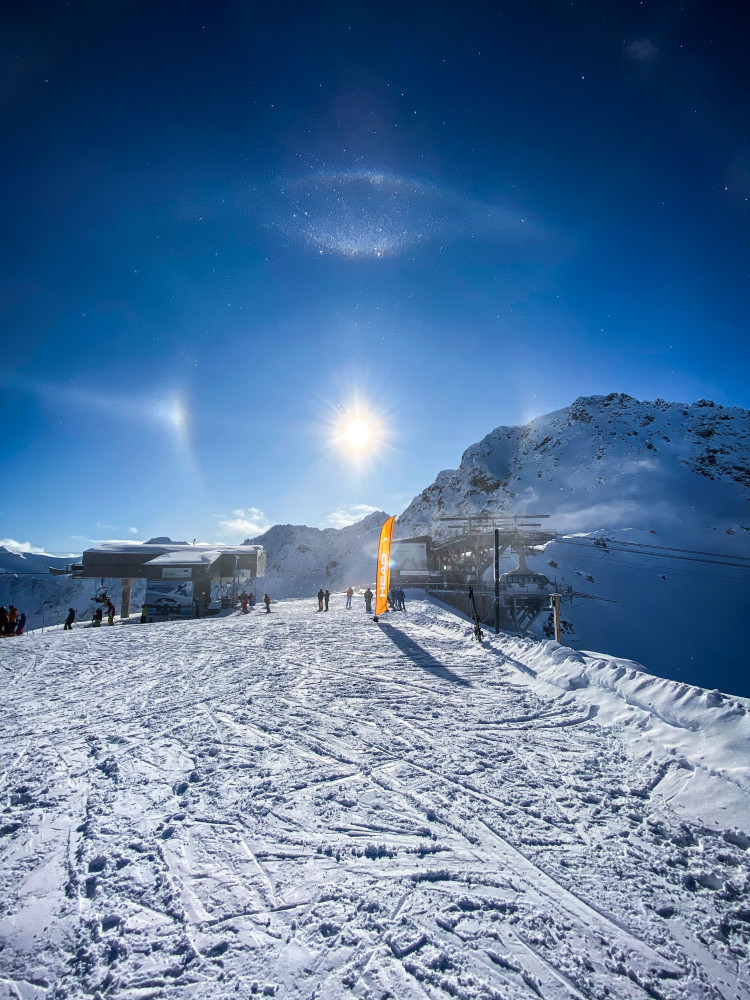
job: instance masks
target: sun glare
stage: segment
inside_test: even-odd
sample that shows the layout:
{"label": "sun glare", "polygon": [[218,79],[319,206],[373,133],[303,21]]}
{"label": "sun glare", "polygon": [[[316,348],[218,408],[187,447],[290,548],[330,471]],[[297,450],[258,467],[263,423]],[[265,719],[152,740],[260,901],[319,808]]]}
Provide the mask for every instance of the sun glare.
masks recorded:
{"label": "sun glare", "polygon": [[345,406],[335,407],[329,426],[329,443],[343,456],[358,465],[375,457],[379,454],[386,443],[384,429],[386,421],[383,415],[377,413],[370,405],[360,399]]}
{"label": "sun glare", "polygon": [[350,447],[357,451],[365,447],[371,439],[371,432],[366,422],[360,419],[356,418],[351,420],[345,425],[342,436],[344,443]]}

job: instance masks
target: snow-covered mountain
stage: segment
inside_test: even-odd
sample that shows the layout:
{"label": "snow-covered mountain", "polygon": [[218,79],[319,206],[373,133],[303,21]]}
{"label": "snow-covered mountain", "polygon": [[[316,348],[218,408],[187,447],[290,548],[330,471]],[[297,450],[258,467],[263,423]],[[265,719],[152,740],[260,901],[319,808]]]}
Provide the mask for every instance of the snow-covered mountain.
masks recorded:
{"label": "snow-covered mountain", "polygon": [[320,588],[334,590],[345,589],[349,586],[364,587],[373,583],[379,536],[383,524],[389,515],[376,511],[355,524],[339,529],[320,529],[306,526],[276,525],[263,534],[245,541],[263,545],[267,554],[266,575],[259,585],[275,597],[313,597]]}
{"label": "snow-covered mountain", "polygon": [[[465,451],[457,470],[444,471],[407,508],[397,521],[396,538],[442,531],[437,515],[480,511],[549,513],[548,526],[565,535],[529,564],[584,593],[618,603],[587,601],[567,612],[582,646],[636,659],[658,674],[740,693],[750,693],[741,611],[748,589],[750,574],[740,563],[750,555],[750,412],[702,400],[692,405],[638,401],[624,394],[580,398],[570,406],[538,418],[521,427],[499,427]],[[737,566],[720,565],[713,553],[739,558]],[[618,550],[603,539],[617,539],[631,544]],[[704,553],[693,557],[667,550],[676,548]]]}
{"label": "snow-covered mountain", "polygon": [[48,573],[50,567],[65,569],[67,565],[77,561],[79,557],[72,556],[67,558],[56,557],[43,553],[27,552],[17,549],[13,549],[6,546],[0,546],[0,574],[11,573],[19,574],[32,573]]}
{"label": "snow-covered mountain", "polygon": [[553,514],[556,529],[569,532],[589,532],[595,528],[656,530],[686,537],[696,549],[710,539],[712,550],[734,552],[738,541],[730,536],[750,531],[750,412],[737,408],[724,408],[704,399],[690,406],[662,401],[642,402],[623,394],[579,398],[570,406],[531,421],[523,427],[499,427],[464,452],[458,469],[441,472],[433,484],[416,497],[398,519],[399,530],[417,534],[428,531],[436,514],[477,511],[529,511]]}

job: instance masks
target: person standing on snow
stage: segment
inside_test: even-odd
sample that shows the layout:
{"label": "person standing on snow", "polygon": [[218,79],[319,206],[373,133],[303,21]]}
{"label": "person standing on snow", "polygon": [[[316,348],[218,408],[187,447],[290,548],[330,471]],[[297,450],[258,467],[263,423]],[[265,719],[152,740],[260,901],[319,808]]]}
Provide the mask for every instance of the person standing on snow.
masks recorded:
{"label": "person standing on snow", "polygon": [[15,634],[18,636],[23,635],[24,630],[26,622],[26,617],[25,613],[21,613],[18,619],[18,622]]}
{"label": "person standing on snow", "polygon": [[10,635],[14,634],[16,627],[18,612],[16,605],[10,604],[7,615],[7,623],[5,627],[5,634]]}
{"label": "person standing on snow", "polygon": [[354,591],[350,586],[346,593],[346,609],[352,609],[352,600]]}
{"label": "person standing on snow", "polygon": [[329,609],[330,592],[327,588],[324,594],[324,602],[325,606],[323,610],[328,611]]}
{"label": "person standing on snow", "polygon": [[141,614],[140,623],[148,623],[148,605],[145,603],[143,603],[141,609]]}
{"label": "person standing on snow", "polygon": [[103,611],[101,607],[98,607],[95,612],[92,622],[92,626],[96,627],[100,627],[102,623]]}
{"label": "person standing on snow", "polygon": [[400,587],[395,591],[396,602],[396,606],[397,610],[405,611],[405,597],[403,589]]}
{"label": "person standing on snow", "polygon": [[266,592],[264,595],[263,601],[265,605],[267,614],[268,613],[270,613],[270,606],[271,600],[268,594]]}
{"label": "person standing on snow", "polygon": [[241,607],[244,614],[248,613],[248,608],[249,596],[244,590],[241,596]]}
{"label": "person standing on snow", "polygon": [[367,614],[372,612],[372,603],[373,593],[368,586],[364,593],[365,609]]}
{"label": "person standing on snow", "polygon": [[322,611],[323,609],[324,596],[325,596],[322,588],[320,588],[317,595],[318,599],[318,611]]}
{"label": "person standing on snow", "polygon": [[107,613],[107,617],[108,625],[112,626],[114,625],[115,607],[111,600],[108,603]]}
{"label": "person standing on snow", "polygon": [[76,616],[76,612],[73,608],[69,608],[68,614],[64,622],[64,630],[72,630],[72,626]]}

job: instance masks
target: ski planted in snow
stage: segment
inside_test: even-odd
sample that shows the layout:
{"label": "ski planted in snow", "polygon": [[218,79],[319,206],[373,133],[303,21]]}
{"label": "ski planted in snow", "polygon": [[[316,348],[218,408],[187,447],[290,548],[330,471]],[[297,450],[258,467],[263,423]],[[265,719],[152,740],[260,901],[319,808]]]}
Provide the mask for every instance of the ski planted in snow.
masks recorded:
{"label": "ski planted in snow", "polygon": [[476,639],[481,642],[483,638],[483,632],[478,614],[473,591],[473,587],[469,587],[469,596],[472,608],[472,616],[474,624],[473,629],[473,633]]}

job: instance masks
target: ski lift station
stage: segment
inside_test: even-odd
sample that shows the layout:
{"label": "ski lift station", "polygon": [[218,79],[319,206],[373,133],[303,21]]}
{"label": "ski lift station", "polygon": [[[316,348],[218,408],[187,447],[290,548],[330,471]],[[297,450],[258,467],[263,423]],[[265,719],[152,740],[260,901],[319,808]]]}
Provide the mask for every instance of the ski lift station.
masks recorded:
{"label": "ski lift station", "polygon": [[[525,632],[541,613],[550,607],[550,599],[553,593],[572,600],[572,587],[559,585],[543,574],[527,567],[527,558],[542,553],[545,544],[555,539],[556,532],[542,529],[542,520],[550,516],[544,514],[493,515],[481,514],[435,518],[435,534],[394,540],[391,552],[391,580],[394,585],[422,587],[439,599],[471,614],[466,587],[472,587],[480,618],[484,621],[495,619],[496,627],[511,631]],[[499,559],[505,553],[515,553],[518,559],[517,566],[501,574],[499,570]]]}
{"label": "ski lift station", "polygon": [[188,616],[200,614],[209,608],[214,590],[235,598],[238,589],[254,588],[256,579],[265,575],[266,555],[262,546],[248,544],[236,546],[213,544],[143,544],[109,543],[84,551],[81,564],[72,567],[72,576],[82,578],[119,578],[122,582],[122,618],[129,617],[131,590],[135,579],[146,579],[146,601],[150,615],[173,616]]}

